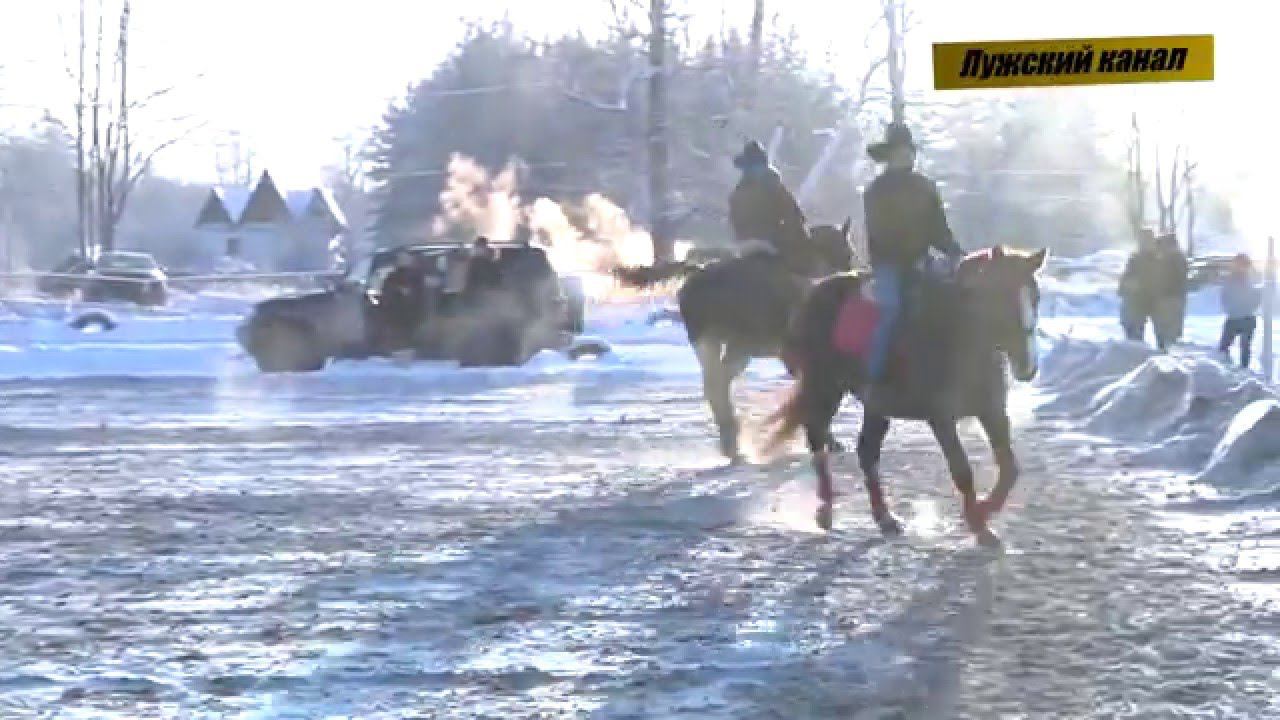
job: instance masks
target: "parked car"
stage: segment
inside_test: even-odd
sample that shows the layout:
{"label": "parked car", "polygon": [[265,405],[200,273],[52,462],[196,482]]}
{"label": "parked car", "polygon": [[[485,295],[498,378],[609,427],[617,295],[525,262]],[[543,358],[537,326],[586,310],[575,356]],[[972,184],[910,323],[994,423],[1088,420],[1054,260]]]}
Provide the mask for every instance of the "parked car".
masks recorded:
{"label": "parked car", "polygon": [[101,254],[96,262],[91,262],[77,255],[71,256],[53,269],[50,275],[41,279],[38,285],[41,292],[58,297],[67,296],[79,290],[84,299],[90,301],[125,301],[147,306],[161,306],[167,302],[168,276],[151,255],[139,252],[115,251]]}
{"label": "parked car", "polygon": [[39,292],[58,298],[66,297],[83,288],[85,284],[85,279],[93,267],[92,263],[78,254],[73,254],[52,268],[48,274],[41,277],[37,285]]}
{"label": "parked car", "polygon": [[[550,276],[534,277],[518,271],[514,247],[498,245],[502,286],[476,300],[450,300],[444,295],[451,277],[458,275],[458,263],[469,262],[456,245],[421,245],[378,251],[353,264],[331,290],[273,298],[257,304],[237,330],[237,340],[263,372],[296,372],[320,370],[330,359],[386,356],[401,349],[389,340],[388,323],[381,306],[381,286],[394,267],[396,254],[407,249],[428,269],[429,292],[424,322],[413,337],[411,349],[417,357],[455,360],[464,365],[520,365],[540,349],[566,346],[585,323],[580,283],[566,282],[546,266]],[[531,315],[530,304],[521,300],[530,283],[551,282],[559,299]]]}
{"label": "parked car", "polygon": [[90,279],[85,290],[85,300],[117,300],[128,301],[147,306],[163,306],[167,301],[167,275],[150,254],[145,253],[117,251],[102,254],[89,274]]}

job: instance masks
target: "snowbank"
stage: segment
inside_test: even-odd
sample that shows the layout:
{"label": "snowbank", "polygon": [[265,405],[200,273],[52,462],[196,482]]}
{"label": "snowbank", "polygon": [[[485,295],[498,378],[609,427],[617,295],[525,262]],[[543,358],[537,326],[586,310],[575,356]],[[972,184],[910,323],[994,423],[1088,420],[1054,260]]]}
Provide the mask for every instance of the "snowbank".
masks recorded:
{"label": "snowbank", "polygon": [[1137,461],[1192,473],[1218,497],[1210,502],[1253,503],[1280,499],[1280,396],[1252,374],[1226,366],[1212,351],[1180,348],[1173,354],[1162,354],[1146,346],[1122,341],[1102,342],[1062,338],[1044,355],[1039,385],[1048,395],[1040,407],[1041,414],[1092,434],[1111,438],[1130,446]]}

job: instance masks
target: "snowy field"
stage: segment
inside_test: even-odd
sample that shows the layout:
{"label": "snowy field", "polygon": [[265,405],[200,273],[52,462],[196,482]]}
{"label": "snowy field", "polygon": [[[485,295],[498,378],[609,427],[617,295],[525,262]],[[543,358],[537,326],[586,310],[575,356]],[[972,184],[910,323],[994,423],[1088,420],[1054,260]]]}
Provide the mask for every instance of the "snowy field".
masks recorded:
{"label": "snowy field", "polygon": [[[1121,342],[1107,301],[1066,282],[1043,325],[1050,336],[1040,382],[1015,397],[1023,479],[996,526],[1008,545],[1002,557],[977,550],[967,536],[941,456],[922,427],[897,425],[886,444],[885,471],[892,504],[908,520],[908,537],[887,543],[873,530],[851,455],[835,460],[842,490],[831,535],[814,532],[812,475],[800,450],[768,466],[722,467],[682,328],[644,325],[644,308],[600,308],[589,331],[613,342],[614,355],[574,364],[551,352],[518,369],[460,370],[446,364],[340,363],[312,376],[261,377],[230,338],[245,304],[233,298],[196,298],[163,313],[120,312],[117,331],[87,335],[65,327],[68,309],[36,302],[0,305],[0,535],[0,717],[218,718],[713,718],[1280,717],[1280,595],[1280,406],[1272,390],[1192,346],[1163,357]],[[782,383],[779,363],[757,361],[737,390],[738,402],[758,417]],[[966,436],[984,486],[994,481],[989,455],[971,428]],[[1216,338],[1216,316],[1189,319],[1191,341]],[[857,407],[848,406],[836,428],[845,440],[857,433]]]}

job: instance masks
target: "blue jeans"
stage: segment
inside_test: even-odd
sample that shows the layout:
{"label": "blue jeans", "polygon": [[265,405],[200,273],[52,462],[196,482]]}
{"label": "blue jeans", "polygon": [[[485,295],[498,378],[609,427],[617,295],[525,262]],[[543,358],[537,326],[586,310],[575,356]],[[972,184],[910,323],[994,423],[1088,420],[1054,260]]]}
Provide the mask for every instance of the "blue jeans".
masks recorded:
{"label": "blue jeans", "polygon": [[903,278],[899,268],[889,265],[881,265],[872,267],[873,296],[878,308],[878,321],[873,333],[868,362],[868,379],[872,382],[877,382],[883,379],[892,339],[901,312]]}

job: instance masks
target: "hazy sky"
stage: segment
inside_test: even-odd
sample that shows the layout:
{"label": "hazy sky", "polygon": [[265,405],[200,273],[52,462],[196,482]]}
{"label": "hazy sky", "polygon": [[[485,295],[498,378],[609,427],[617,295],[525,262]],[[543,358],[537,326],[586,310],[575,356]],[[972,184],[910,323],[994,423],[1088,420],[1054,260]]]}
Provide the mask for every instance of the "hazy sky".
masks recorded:
{"label": "hazy sky", "polygon": [[[166,174],[204,181],[214,177],[216,138],[236,128],[257,154],[257,162],[291,186],[314,181],[339,156],[334,138],[375,124],[386,107],[410,83],[425,76],[450,51],[461,33],[461,18],[510,16],[518,27],[536,36],[600,27],[609,13],[607,0],[470,0],[464,3],[429,0],[135,0],[131,80],[139,90],[183,83],[156,115],[196,114],[208,123],[208,130],[164,155],[157,167]],[[1085,98],[1102,104],[1108,118],[1123,122],[1131,105],[1160,114],[1157,132],[1194,143],[1206,174],[1246,190],[1256,185],[1251,172],[1261,159],[1276,159],[1270,129],[1275,66],[1271,61],[1276,11],[1263,1],[1124,0],[906,0],[919,21],[909,40],[908,83],[924,87],[931,81],[929,44],[936,41],[1212,32],[1217,35],[1217,80],[1214,84],[1024,91],[1057,94],[1067,103]],[[0,119],[7,125],[22,124],[40,107],[68,116],[75,90],[65,75],[63,52],[72,48],[77,0],[0,0]],[[859,77],[867,55],[863,42],[878,2],[869,0],[765,0],[784,24],[794,24],[818,61],[829,61],[852,78]],[[745,27],[751,14],[752,0],[674,0],[678,8],[691,13],[702,32],[714,32],[723,23]]]}

